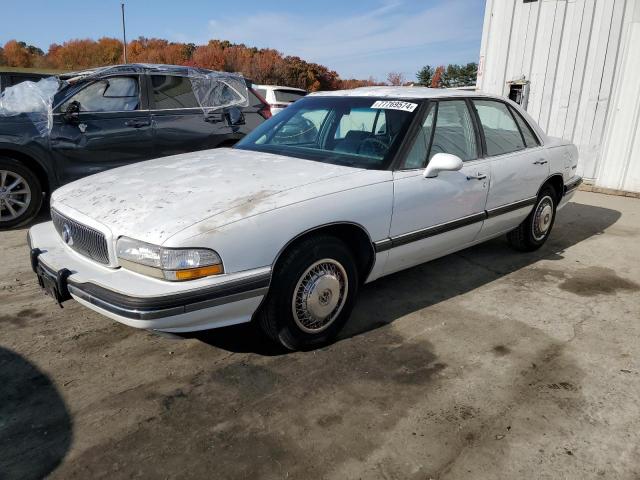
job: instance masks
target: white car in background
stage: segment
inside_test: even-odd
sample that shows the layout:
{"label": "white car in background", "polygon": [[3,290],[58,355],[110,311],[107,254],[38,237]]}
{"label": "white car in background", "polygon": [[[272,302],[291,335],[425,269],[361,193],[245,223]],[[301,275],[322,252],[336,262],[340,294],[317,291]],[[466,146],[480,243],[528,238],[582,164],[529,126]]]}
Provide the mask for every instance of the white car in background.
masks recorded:
{"label": "white car in background", "polygon": [[272,116],[278,113],[291,104],[307,95],[306,91],[302,89],[290,87],[266,85],[253,85],[253,88],[270,104]]}
{"label": "white car in background", "polygon": [[[42,287],[59,302],[72,298],[92,309],[132,327],[177,332],[207,329],[256,320],[270,338],[290,349],[306,348],[330,341],[348,320],[360,286],[376,279],[504,234],[515,248],[528,252],[541,247],[550,235],[557,210],[566,204],[582,180],[575,174],[578,158],[575,145],[547,135],[512,101],[473,92],[400,87],[370,88],[311,94],[259,126],[232,149],[218,149],[166,157],[108,171],[68,184],[53,193],[51,200],[52,221],[33,226],[29,232],[32,266]],[[425,287],[438,279],[424,278]]]}

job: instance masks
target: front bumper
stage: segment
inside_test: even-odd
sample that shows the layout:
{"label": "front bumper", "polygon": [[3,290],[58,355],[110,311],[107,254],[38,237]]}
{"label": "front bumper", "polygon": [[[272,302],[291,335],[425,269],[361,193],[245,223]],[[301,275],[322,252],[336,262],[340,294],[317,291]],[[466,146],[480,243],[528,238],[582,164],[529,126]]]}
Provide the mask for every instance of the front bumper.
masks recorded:
{"label": "front bumper", "polygon": [[271,268],[267,267],[186,282],[170,282],[145,276],[122,268],[111,268],[97,263],[77,253],[62,242],[51,221],[32,227],[29,232],[29,242],[31,250],[32,267],[39,276],[40,283],[50,285],[47,290],[59,293],[58,301],[64,301],[71,297],[89,308],[117,321],[133,327],[173,332],[181,332],[208,329],[250,321],[267,292],[270,280]]}

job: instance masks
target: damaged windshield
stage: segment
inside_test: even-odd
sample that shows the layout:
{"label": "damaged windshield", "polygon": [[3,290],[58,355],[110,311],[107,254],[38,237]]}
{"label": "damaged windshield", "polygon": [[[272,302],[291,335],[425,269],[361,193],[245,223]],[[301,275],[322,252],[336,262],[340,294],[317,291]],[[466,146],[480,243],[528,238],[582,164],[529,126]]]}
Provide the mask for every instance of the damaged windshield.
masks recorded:
{"label": "damaged windshield", "polygon": [[373,98],[355,97],[318,97],[310,96],[298,101],[260,126],[237,144],[235,148],[286,155],[311,160],[370,169],[386,169],[406,132],[419,103],[396,100],[381,100]]}

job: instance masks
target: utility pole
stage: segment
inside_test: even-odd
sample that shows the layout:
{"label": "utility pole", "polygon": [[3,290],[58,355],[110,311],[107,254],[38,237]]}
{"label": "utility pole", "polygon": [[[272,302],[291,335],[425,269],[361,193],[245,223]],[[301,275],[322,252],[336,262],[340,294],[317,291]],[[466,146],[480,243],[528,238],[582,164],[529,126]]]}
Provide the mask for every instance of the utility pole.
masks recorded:
{"label": "utility pole", "polygon": [[123,1],[121,4],[122,18],[123,40],[123,44],[124,50],[123,48],[124,58],[124,64],[127,64],[127,44],[126,37],[125,16],[125,5]]}

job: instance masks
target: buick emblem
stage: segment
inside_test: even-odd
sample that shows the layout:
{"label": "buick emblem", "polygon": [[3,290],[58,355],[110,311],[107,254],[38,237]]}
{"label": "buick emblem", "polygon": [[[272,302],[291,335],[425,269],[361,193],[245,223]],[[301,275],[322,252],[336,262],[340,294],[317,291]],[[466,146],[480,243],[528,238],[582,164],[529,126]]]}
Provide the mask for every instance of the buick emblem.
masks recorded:
{"label": "buick emblem", "polygon": [[65,243],[70,246],[74,245],[73,244],[73,238],[71,233],[71,229],[69,225],[65,223],[62,228],[62,238]]}

